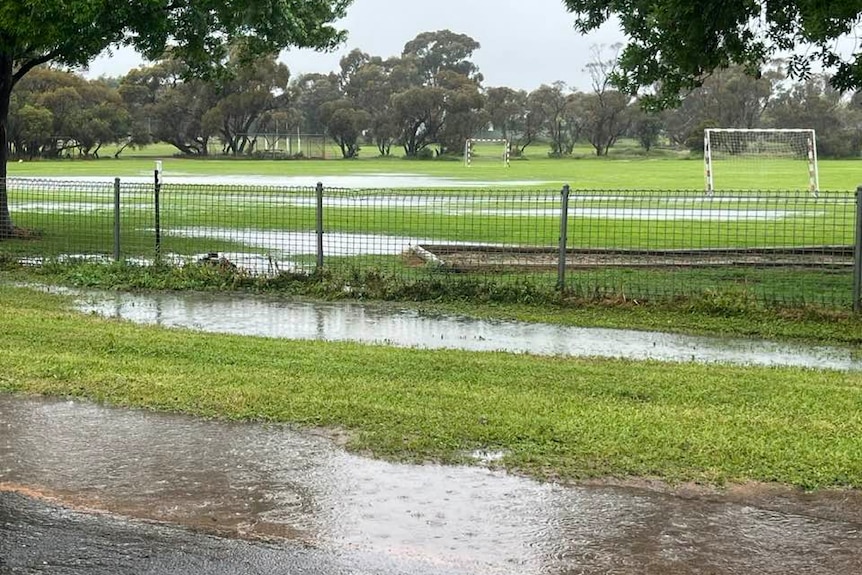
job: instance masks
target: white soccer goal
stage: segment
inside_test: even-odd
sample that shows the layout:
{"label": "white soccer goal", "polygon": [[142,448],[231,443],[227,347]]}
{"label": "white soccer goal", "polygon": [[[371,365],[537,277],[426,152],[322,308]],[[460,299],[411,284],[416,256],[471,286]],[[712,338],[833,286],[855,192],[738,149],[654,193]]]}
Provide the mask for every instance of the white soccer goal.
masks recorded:
{"label": "white soccer goal", "polygon": [[793,190],[806,189],[816,195],[819,191],[819,179],[815,130],[809,129],[706,129],[704,133],[704,153],[706,185],[708,195],[717,190]]}
{"label": "white soccer goal", "polygon": [[464,156],[465,165],[469,167],[478,161],[485,160],[490,160],[496,163],[499,162],[505,167],[509,167],[510,163],[510,142],[506,139],[471,138],[466,140]]}

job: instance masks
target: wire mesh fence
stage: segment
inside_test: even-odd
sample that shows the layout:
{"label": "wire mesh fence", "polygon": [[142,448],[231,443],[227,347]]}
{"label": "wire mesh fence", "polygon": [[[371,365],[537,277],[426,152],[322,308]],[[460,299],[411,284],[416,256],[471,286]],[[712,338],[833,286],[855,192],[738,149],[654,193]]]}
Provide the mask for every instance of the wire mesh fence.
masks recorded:
{"label": "wire mesh fence", "polygon": [[401,280],[475,277],[493,283],[528,282],[541,287],[556,287],[584,296],[654,299],[715,293],[744,295],[761,301],[788,304],[814,303],[839,307],[859,307],[862,267],[858,237],[860,207],[854,193],[726,193],[707,196],[700,192],[525,190],[386,189],[356,190],[331,188],[160,184],[156,182],[84,181],[9,179],[6,184],[10,214],[17,231],[13,237],[0,241],[0,254],[29,262],[76,258],[126,261],[144,264],[159,260],[181,266],[198,262],[216,263],[253,274],[310,273],[321,268],[359,275],[371,272]]}

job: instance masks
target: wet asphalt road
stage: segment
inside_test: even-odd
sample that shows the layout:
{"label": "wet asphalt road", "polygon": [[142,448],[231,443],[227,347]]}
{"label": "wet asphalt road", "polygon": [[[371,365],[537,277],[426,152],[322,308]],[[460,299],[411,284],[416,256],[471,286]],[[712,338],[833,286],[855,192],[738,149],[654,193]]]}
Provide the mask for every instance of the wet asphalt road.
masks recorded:
{"label": "wet asphalt road", "polygon": [[292,543],[274,544],[223,538],[159,524],[130,520],[105,514],[82,513],[10,492],[0,492],[0,574],[114,575],[175,574],[239,575],[278,574],[302,575],[309,574],[357,575],[364,574],[412,574],[453,573],[425,565],[408,563],[381,565],[381,557],[364,557],[360,554],[337,556]]}

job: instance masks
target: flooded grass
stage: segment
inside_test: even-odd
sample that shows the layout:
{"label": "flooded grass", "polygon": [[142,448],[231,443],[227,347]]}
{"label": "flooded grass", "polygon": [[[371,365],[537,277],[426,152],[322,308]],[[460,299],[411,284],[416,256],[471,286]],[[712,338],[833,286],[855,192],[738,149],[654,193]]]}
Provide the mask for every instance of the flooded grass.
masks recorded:
{"label": "flooded grass", "polygon": [[4,334],[0,390],[81,397],[107,403],[230,419],[287,422],[303,426],[344,428],[354,434],[348,446],[394,460],[464,462],[476,450],[501,451],[506,455],[494,464],[543,478],[646,477],[714,483],[749,480],[784,483],[807,488],[838,486],[862,487],[862,377],[861,373],[793,368],[740,367],[599,359],[546,358],[524,355],[437,350],[409,350],[349,343],[284,341],[137,326],[66,311],[64,299],[3,286],[0,290],[0,327]]}

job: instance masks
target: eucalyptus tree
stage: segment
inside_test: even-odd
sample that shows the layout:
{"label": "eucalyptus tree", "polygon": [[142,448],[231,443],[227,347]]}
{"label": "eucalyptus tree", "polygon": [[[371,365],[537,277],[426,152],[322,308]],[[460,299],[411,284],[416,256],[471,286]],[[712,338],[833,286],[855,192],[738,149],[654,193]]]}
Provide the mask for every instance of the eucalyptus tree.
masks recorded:
{"label": "eucalyptus tree", "polygon": [[489,115],[490,121],[494,129],[499,131],[506,139],[513,139],[522,126],[526,112],[527,93],[522,90],[517,90],[507,87],[490,87],[485,92],[485,108]]}
{"label": "eucalyptus tree", "polygon": [[39,67],[31,72],[18,86],[11,101],[8,122],[8,139],[10,150],[19,155],[50,157],[73,152],[80,155],[97,157],[102,146],[123,140],[127,137],[130,127],[129,114],[116,89],[103,79],[87,80],[71,72]]}
{"label": "eucalyptus tree", "polygon": [[404,149],[406,157],[417,157],[432,144],[436,142],[445,118],[446,90],[440,87],[416,86],[394,94],[391,100],[395,118],[399,132],[399,140]]}
{"label": "eucalyptus tree", "polygon": [[414,62],[397,58],[392,58],[385,61],[378,57],[372,57],[359,50],[354,50],[340,61],[340,79],[344,96],[351,101],[354,107],[368,113],[367,135],[374,143],[380,155],[389,155],[392,143],[398,134],[398,128],[391,102],[392,96],[400,90],[419,84],[420,80]]}
{"label": "eucalyptus tree", "polygon": [[317,73],[302,74],[293,82],[291,87],[294,92],[293,105],[302,117],[304,132],[310,134],[323,134],[326,130],[326,124],[323,118],[323,108],[325,104],[340,100],[344,97],[342,92],[338,75],[334,73],[325,74]]}
{"label": "eucalyptus tree", "polygon": [[326,128],[326,132],[339,146],[343,159],[356,158],[360,149],[360,137],[365,129],[369,126],[371,121],[370,114],[365,110],[354,107],[353,102],[346,98],[339,100],[328,102],[322,106],[321,117]]}
{"label": "eucalyptus tree", "polygon": [[251,151],[251,143],[254,139],[250,132],[267,112],[278,109],[286,103],[290,74],[287,66],[277,61],[276,54],[267,54],[249,61],[233,58],[227,64],[228,73],[226,80],[216,80],[215,85],[216,100],[214,105],[203,115],[202,122],[209,133],[218,133],[221,138],[225,152],[234,156]]}
{"label": "eucalyptus tree", "polygon": [[444,103],[444,120],[437,135],[437,139],[441,154],[458,154],[463,151],[466,141],[478,132],[486,129],[490,122],[490,115],[484,110],[485,100],[476,82],[461,74],[451,71],[443,71],[438,76],[439,86],[445,90]]}
{"label": "eucalyptus tree", "polygon": [[0,239],[12,236],[14,230],[9,208],[6,184],[7,124],[12,91],[16,84],[37,66],[50,62],[73,66],[85,65],[110,46],[131,45],[149,59],[160,58],[170,44],[175,56],[188,65],[191,73],[202,73],[218,67],[227,59],[229,45],[242,45],[245,55],[272,53],[289,46],[331,48],[343,39],[343,34],[330,24],[343,16],[351,0],[133,0],[122,2],[111,0],[69,0],[50,2],[42,0],[15,0],[0,3]]}
{"label": "eucalyptus tree", "polygon": [[550,152],[551,157],[559,157],[565,155],[571,149],[568,145],[567,116],[567,108],[570,107],[571,101],[567,96],[564,82],[556,82],[552,85],[542,85],[528,95],[527,102],[529,113],[535,124],[549,138]]}
{"label": "eucalyptus tree", "polygon": [[685,94],[678,106],[664,113],[665,122],[668,135],[673,143],[682,144],[693,135],[695,139],[702,135],[702,127],[706,125],[727,128],[754,128],[762,126],[762,118],[770,103],[775,88],[785,79],[780,66],[772,65],[758,78],[747,75],[741,67],[735,66],[715,71],[698,87]]}
{"label": "eucalyptus tree", "polygon": [[423,79],[423,83],[427,85],[438,85],[438,74],[444,71],[454,72],[480,83],[483,79],[477,67],[470,59],[474,51],[480,48],[480,44],[468,35],[455,33],[447,29],[420,33],[412,40],[406,43],[402,52],[402,58],[415,58],[418,64],[418,70]]}
{"label": "eucalyptus tree", "polygon": [[611,86],[611,80],[616,73],[618,64],[617,54],[620,46],[616,45],[610,48],[616,53],[606,58],[600,46],[594,48],[593,59],[586,67],[591,80],[591,92],[583,95],[580,108],[583,115],[583,134],[593,147],[597,156],[606,156],[609,150],[629,129],[632,119],[632,98]]}
{"label": "eucalyptus tree", "polygon": [[816,130],[817,150],[820,157],[858,157],[862,148],[862,142],[857,115],[853,113],[853,100],[844,98],[840,92],[832,87],[827,76],[819,74],[778,91],[765,118],[770,128],[807,128]]}
{"label": "eucalyptus tree", "polygon": [[121,79],[118,90],[128,109],[132,111],[132,133],[137,134],[139,144],[146,141],[143,133],[153,140],[170,144],[183,154],[194,156],[206,156],[209,152],[209,142],[217,130],[204,122],[204,115],[217,105],[218,99],[214,83],[205,79],[191,77],[189,68],[172,54],[150,66],[139,68],[131,71]]}

